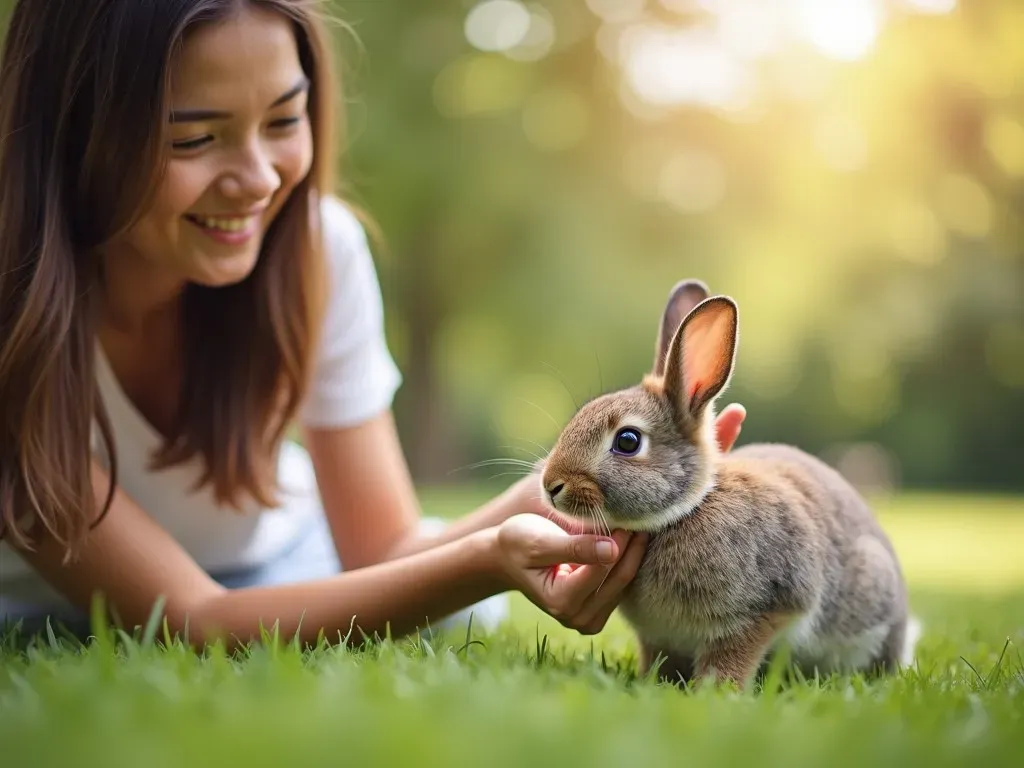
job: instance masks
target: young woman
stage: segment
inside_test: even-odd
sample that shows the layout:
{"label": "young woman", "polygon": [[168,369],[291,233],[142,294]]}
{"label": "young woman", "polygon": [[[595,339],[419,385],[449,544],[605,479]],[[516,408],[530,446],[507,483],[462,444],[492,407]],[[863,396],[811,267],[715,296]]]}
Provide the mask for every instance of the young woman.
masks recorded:
{"label": "young woman", "polygon": [[[38,621],[48,614],[81,626],[97,591],[128,627],[143,623],[160,597],[172,632],[188,627],[191,640],[246,640],[273,623],[306,639],[354,631],[408,633],[514,589],[569,627],[588,633],[600,631],[643,556],[643,536],[570,534],[546,518],[536,478],[524,479],[479,510],[442,529],[424,530],[389,409],[400,378],[385,343],[380,291],[363,228],[333,192],[335,93],[329,39],[314,3],[303,0],[89,0],[19,0],[10,21],[0,73],[0,486],[0,619]],[[719,423],[721,443],[732,445],[744,415],[739,407],[724,411]],[[581,566],[550,581],[550,566],[568,562]],[[293,424],[302,429],[304,449],[285,438]]]}

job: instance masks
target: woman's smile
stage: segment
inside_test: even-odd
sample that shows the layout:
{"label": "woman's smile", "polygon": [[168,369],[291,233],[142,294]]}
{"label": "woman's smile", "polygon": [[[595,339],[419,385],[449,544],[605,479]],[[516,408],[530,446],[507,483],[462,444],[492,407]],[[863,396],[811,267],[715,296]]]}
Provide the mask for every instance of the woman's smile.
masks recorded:
{"label": "woman's smile", "polygon": [[209,216],[194,214],[186,214],[184,218],[202,232],[217,242],[229,245],[242,245],[259,233],[262,217],[260,212],[241,215],[223,215]]}

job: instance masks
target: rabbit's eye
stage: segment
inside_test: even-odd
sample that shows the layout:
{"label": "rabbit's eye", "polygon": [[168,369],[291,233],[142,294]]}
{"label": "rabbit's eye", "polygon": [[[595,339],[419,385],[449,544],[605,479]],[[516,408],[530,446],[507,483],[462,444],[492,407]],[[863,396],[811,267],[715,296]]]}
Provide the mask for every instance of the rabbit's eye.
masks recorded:
{"label": "rabbit's eye", "polygon": [[619,431],[616,435],[613,444],[615,452],[626,455],[633,455],[641,448],[641,435],[635,430],[630,428],[626,428]]}

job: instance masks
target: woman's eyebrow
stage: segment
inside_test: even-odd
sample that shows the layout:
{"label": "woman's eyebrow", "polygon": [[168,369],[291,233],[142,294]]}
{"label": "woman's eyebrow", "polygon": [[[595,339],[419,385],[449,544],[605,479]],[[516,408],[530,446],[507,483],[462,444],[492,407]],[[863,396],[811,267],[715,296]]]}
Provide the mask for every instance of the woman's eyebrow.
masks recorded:
{"label": "woman's eyebrow", "polygon": [[[171,112],[170,123],[197,122],[230,118],[232,113],[221,111],[196,109],[198,110],[176,110]],[[310,82],[308,78],[304,76],[292,88],[272,102],[270,109],[279,106],[291,100],[309,88]]]}

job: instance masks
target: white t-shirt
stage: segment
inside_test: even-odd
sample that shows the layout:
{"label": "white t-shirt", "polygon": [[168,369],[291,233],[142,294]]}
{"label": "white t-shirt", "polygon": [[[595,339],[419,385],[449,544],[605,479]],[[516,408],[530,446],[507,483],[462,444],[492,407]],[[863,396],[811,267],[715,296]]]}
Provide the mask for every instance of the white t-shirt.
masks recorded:
{"label": "white t-shirt", "polygon": [[[192,491],[201,468],[199,460],[154,473],[147,466],[153,451],[160,446],[160,436],[126,397],[98,344],[97,369],[98,386],[110,415],[118,461],[118,486],[171,534],[207,572],[229,571],[265,563],[289,548],[307,530],[316,516],[323,514],[311,462],[304,449],[293,443],[285,443],[279,463],[281,502],[278,508],[264,509],[251,502],[241,511],[218,507],[208,487]],[[301,422],[310,426],[333,427],[359,424],[388,408],[402,379],[385,341],[381,290],[365,234],[356,217],[333,196],[322,203],[326,257],[329,264],[332,290],[312,386],[298,416]],[[0,542],[0,598],[50,607],[67,604],[4,542]],[[97,450],[96,458],[103,462],[103,450]]]}

